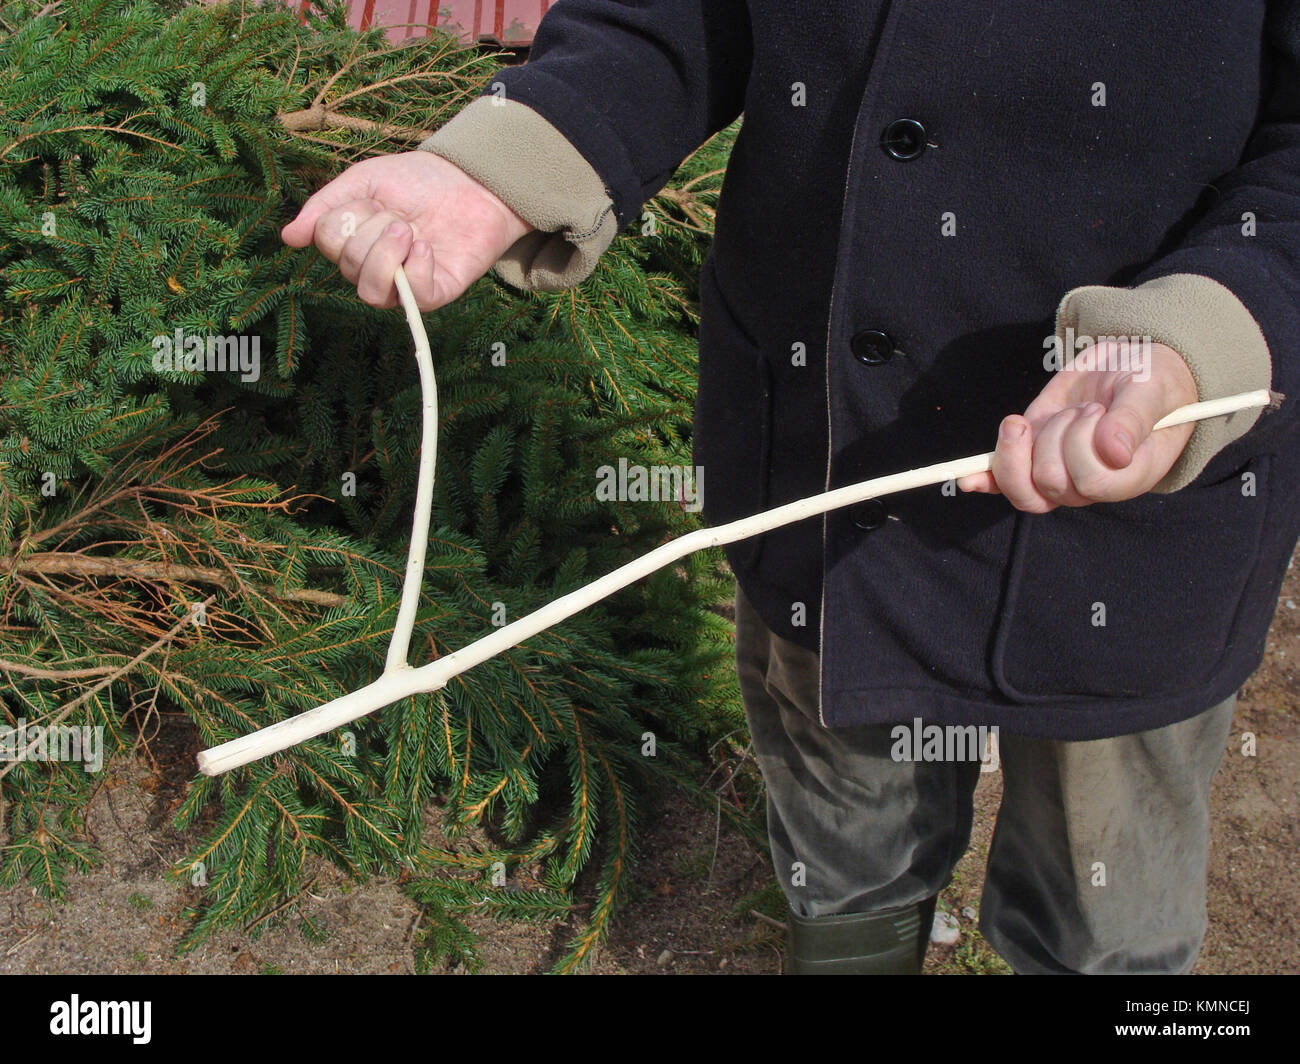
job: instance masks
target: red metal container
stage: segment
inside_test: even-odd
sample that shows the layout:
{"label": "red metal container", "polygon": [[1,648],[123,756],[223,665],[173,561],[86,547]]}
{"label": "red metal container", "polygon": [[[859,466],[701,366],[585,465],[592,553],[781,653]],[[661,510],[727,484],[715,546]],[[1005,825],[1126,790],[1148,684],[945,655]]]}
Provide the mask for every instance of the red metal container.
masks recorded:
{"label": "red metal container", "polygon": [[485,42],[516,48],[527,47],[531,42],[538,23],[554,0],[351,0],[349,24],[357,29],[384,28],[391,40],[398,41],[412,37],[428,35],[431,25],[459,37],[466,44]]}

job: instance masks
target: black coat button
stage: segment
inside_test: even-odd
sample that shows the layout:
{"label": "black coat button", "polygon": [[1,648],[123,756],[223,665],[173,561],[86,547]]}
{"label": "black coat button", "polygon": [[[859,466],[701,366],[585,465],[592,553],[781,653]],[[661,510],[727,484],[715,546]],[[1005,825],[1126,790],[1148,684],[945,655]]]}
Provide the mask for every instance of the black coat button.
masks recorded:
{"label": "black coat button", "polygon": [[926,132],[921,123],[913,119],[899,119],[890,123],[883,132],[881,142],[883,148],[892,157],[899,160],[909,160],[917,158],[924,152],[926,145]]}
{"label": "black coat button", "polygon": [[888,362],[894,354],[895,346],[891,337],[883,331],[871,329],[862,331],[853,336],[850,342],[851,350],[858,361],[868,365],[878,365]]}
{"label": "black coat button", "polygon": [[865,532],[873,531],[881,527],[887,519],[888,515],[884,503],[878,499],[871,499],[851,506],[849,513],[852,522],[855,527]]}

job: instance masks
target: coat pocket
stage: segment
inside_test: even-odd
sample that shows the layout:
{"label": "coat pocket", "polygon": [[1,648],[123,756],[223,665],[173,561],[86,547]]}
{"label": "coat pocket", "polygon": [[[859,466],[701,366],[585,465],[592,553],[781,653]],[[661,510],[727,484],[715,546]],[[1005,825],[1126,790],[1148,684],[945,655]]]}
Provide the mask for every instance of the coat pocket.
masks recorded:
{"label": "coat pocket", "polygon": [[[712,258],[706,261],[701,277],[701,320],[699,334],[699,379],[693,427],[693,461],[703,469],[703,511],[708,525],[717,526],[761,511],[767,507],[772,427],[772,373],[760,347],[736,319],[717,286]],[[733,565],[756,565],[761,554],[763,537],[755,537],[732,545],[727,550]]]}
{"label": "coat pocket", "polygon": [[1214,676],[1226,654],[1257,560],[1267,509],[1270,456],[1264,454],[1212,484],[1191,486],[1167,495],[1147,495],[1122,503],[1060,509],[1044,515],[1018,515],[1006,592],[993,649],[993,677],[1004,694],[1020,702],[1046,702],[1091,697],[1157,698],[1195,689]]}

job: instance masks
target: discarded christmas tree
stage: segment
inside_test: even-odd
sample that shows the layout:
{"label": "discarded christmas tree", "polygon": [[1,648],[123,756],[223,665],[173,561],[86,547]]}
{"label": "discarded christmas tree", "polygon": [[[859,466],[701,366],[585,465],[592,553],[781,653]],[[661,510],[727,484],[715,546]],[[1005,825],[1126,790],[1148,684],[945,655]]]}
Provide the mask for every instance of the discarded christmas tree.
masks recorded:
{"label": "discarded christmas tree", "polygon": [[[419,445],[419,389],[401,314],[366,309],[328,261],[281,246],[277,232],[304,197],[348,163],[376,152],[406,150],[477,94],[497,62],[437,35],[391,49],[378,33],[354,34],[337,8],[308,25],[281,9],[70,0],[55,8],[17,2],[0,10],[0,267],[5,299],[0,330],[0,666],[5,726],[101,728],[107,759],[147,748],[161,722],[192,721],[195,747],[228,739],[356,688],[379,673],[398,598]],[[191,943],[218,923],[250,923],[296,896],[308,858],[325,856],[354,872],[406,870],[430,912],[430,946],[473,959],[454,912],[470,904],[521,917],[569,913],[577,874],[595,860],[597,881],[562,971],[579,964],[606,929],[627,877],[639,783],[655,775],[693,786],[678,746],[738,722],[728,627],[713,611],[729,584],[716,555],[692,557],[448,685],[221,779],[192,782],[178,821],[203,836],[176,872],[198,888]],[[522,296],[486,278],[453,306],[426,317],[439,375],[442,427],[428,564],[410,660],[420,665],[698,524],[680,505],[599,490],[613,468],[687,467],[695,366],[693,289],[729,140],[725,135],[696,155],[579,290]],[[0,764],[5,844],[0,874],[58,894],[67,872],[95,861],[79,817],[96,780],[81,764],[23,757]],[[432,802],[442,807],[449,846],[422,843],[421,820]],[[515,890],[509,876],[521,861],[546,867],[539,889]],[[468,854],[453,844],[470,827],[488,827],[495,847]]]}

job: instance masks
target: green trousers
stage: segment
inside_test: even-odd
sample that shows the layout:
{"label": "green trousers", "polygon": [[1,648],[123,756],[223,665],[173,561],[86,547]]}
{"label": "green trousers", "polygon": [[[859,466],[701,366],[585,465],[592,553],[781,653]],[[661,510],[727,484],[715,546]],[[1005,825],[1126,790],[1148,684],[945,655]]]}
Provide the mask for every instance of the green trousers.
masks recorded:
{"label": "green trousers", "polygon": [[[1017,973],[1183,973],[1191,969],[1205,934],[1210,782],[1224,755],[1236,697],[1191,719],[1160,729],[1097,741],[1061,742],[1002,734],[997,737],[1004,792],[988,859],[979,926],[986,939]],[[969,843],[979,759],[901,760],[892,724],[826,729],[818,721],[818,655],[769,631],[740,590],[736,601],[738,674],[756,756],[767,788],[768,827],[775,872],[794,912],[803,917],[870,912],[918,903],[940,892]]]}

